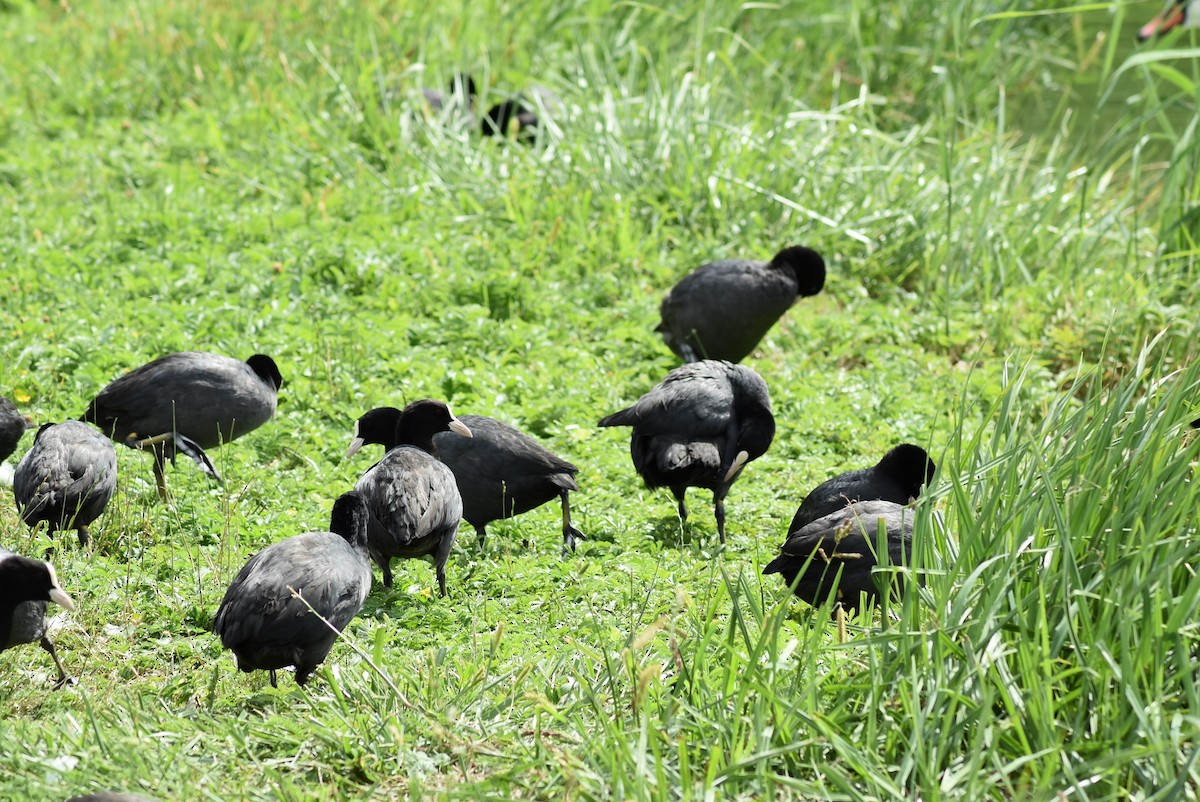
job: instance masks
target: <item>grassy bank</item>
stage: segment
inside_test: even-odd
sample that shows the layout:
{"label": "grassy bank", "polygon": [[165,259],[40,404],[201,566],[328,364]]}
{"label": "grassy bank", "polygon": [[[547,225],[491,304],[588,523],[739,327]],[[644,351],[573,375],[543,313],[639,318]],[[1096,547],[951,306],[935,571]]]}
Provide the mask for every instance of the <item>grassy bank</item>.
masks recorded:
{"label": "grassy bank", "polygon": [[[120,488],[84,553],[67,538],[32,535],[0,504],[0,544],[29,555],[53,547],[60,578],[79,603],[54,634],[78,686],[53,693],[49,661],[33,647],[0,655],[0,798],[50,800],[97,787],[136,790],[165,799],[491,798],[572,799],[1160,799],[1197,797],[1195,447],[1183,424],[1200,415],[1194,215],[1198,151],[1178,109],[1194,118],[1197,72],[1188,34],[1129,58],[1117,35],[1127,17],[1154,14],[1157,2],[1114,7],[1115,15],[1033,14],[983,3],[845,2],[610,4],[570,0],[507,4],[33,2],[0,3],[0,391],[40,421],[76,417],[109,379],[161,353],[188,348],[275,356],[287,383],[274,421],[213,456],[226,481],[218,487],[184,463],[169,473],[175,505],[158,503],[147,459],[122,450]],[[427,396],[518,425],[581,467],[577,525],[589,536],[575,556],[560,560],[554,508],[495,525],[483,553],[465,531],[449,565],[450,598],[438,600],[427,564],[400,565],[394,590],[376,585],[363,612],[306,690],[238,673],[209,630],[221,594],[249,553],[278,538],[326,526],[330,504],[371,462],[343,457],[354,419],[367,408]],[[799,303],[748,361],[770,384],[779,430],[770,452],[751,465],[728,498],[730,544],[719,550],[706,493],[693,494],[689,524],[681,528],[669,496],[645,491],[629,463],[626,435],[594,424],[650,388],[675,362],[653,333],[660,296],[686,270],[717,257],[770,255],[791,242],[819,248],[831,267],[825,292]],[[760,573],[807,489],[841,470],[865,466],[900,440],[926,444],[940,470],[918,513],[925,586],[882,615],[851,621],[849,639]],[[420,87],[442,85],[469,69],[494,97],[538,82],[560,96],[562,109],[537,147],[488,142],[426,110]],[[1126,100],[1100,114],[1093,97],[1118,84]],[[1031,103],[1051,110],[1029,128]]]}

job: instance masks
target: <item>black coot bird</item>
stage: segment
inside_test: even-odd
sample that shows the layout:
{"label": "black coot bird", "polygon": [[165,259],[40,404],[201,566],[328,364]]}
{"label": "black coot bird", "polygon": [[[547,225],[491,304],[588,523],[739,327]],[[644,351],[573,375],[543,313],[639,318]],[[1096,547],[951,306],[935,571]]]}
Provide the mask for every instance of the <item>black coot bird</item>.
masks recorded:
{"label": "black coot bird", "polygon": [[761,339],[799,297],[815,295],[824,287],[826,269],[822,257],[811,248],[796,246],[783,249],[769,262],[738,260],[720,261],[704,265],[685,277],[666,294],[659,308],[662,320],[657,328],[669,348],[687,363],[708,358],[738,362],[753,352]]}
{"label": "black coot bird", "polygon": [[46,423],[38,430],[33,445],[18,464],[14,474],[13,490],[20,518],[31,527],[46,520],[51,534],[60,529],[76,529],[82,546],[89,543],[88,527],[104,510],[115,491],[117,480],[117,459],[112,443],[85,423],[70,420],[58,424]]}
{"label": "black coot bird", "polygon": [[53,645],[46,635],[45,615],[48,602],[52,601],[69,610],[75,609],[72,600],[60,587],[53,567],[41,561],[17,555],[0,547],[0,652],[21,644],[37,642],[52,656],[59,671],[59,688],[69,680]]}
{"label": "black coot bird", "polygon": [[795,532],[813,521],[857,501],[882,500],[904,505],[916,500],[924,486],[932,481],[936,467],[924,449],[917,445],[901,444],[891,449],[875,466],[843,473],[820,484],[806,496],[795,513],[788,531]]}
{"label": "black coot bird", "polygon": [[360,610],[370,589],[371,571],[367,551],[368,512],[363,497],[352,491],[335,500],[328,531],[299,534],[269,546],[251,557],[230,585],[216,614],[214,629],[224,647],[234,652],[240,671],[268,670],[272,686],[276,686],[276,669],[295,666],[297,684],[303,686],[317,666],[326,658],[339,634]]}
{"label": "black coot bird", "polygon": [[0,396],[0,461],[7,459],[15,450],[21,438],[26,431],[34,426],[30,418],[21,415],[13,403],[7,398]]}
{"label": "black coot bird", "polygon": [[557,113],[561,106],[559,99],[553,92],[543,87],[534,86],[524,95],[504,99],[490,107],[483,116],[481,131],[484,136],[508,137],[515,126],[515,136],[518,141],[527,144],[536,143],[543,130],[546,116]]}
{"label": "black coot bird", "polygon": [[448,431],[464,437],[472,437],[470,429],[456,418],[444,402],[426,399],[410,403],[397,418],[394,408],[375,408],[356,421],[354,437],[347,452],[347,458],[368,442],[383,443],[388,450],[383,458],[362,475],[355,487],[366,500],[371,515],[368,536],[369,553],[382,569],[384,587],[392,586],[390,562],[393,557],[410,558],[431,557],[435,567],[440,595],[447,596],[445,566],[456,538],[463,510],[463,503],[451,470],[433,456],[433,438],[436,433]]}
{"label": "black coot bird", "polygon": [[459,418],[472,434],[471,439],[459,437],[452,433],[440,433],[434,437],[435,456],[448,465],[453,473],[463,501],[463,518],[477,531],[481,549],[486,537],[486,525],[495,520],[510,518],[538,507],[556,498],[561,500],[563,529],[563,554],[576,549],[576,538],[584,537],[571,523],[569,493],[580,489],[575,479],[579,469],[512,426],[485,416],[464,415]]}
{"label": "black coot bird", "polygon": [[907,565],[911,563],[913,531],[912,510],[893,502],[881,501],[864,501],[852,504],[820,518],[789,534],[780,554],[763,569],[763,575],[779,573],[798,597],[815,608],[833,597],[850,613],[859,607],[861,594],[878,603],[880,595],[872,574],[879,563],[877,549],[879,525],[886,527],[886,542],[889,565]]}
{"label": "black coot bird", "polygon": [[753,369],[723,361],[703,360],[673,369],[664,380],[630,407],[601,419],[599,426],[632,426],[631,453],[634,466],[649,488],[669,487],[677,500],[680,518],[686,520],[685,492],[689,486],[713,490],[715,515],[721,543],[725,542],[725,517],[723,501],[745,464],[764,454],[774,438],[775,427],[767,385]]}
{"label": "black coot bird", "polygon": [[159,494],[165,499],[164,463],[179,451],[195,460],[203,471],[219,480],[219,476],[204,450],[229,442],[262,425],[272,417],[276,408],[278,391],[285,383],[272,358],[258,353],[244,362],[226,356],[200,352],[180,352],[162,356],[109,383],[92,402],[81,419],[95,423],[113,439],[133,448],[152,449],[155,458],[154,471]]}

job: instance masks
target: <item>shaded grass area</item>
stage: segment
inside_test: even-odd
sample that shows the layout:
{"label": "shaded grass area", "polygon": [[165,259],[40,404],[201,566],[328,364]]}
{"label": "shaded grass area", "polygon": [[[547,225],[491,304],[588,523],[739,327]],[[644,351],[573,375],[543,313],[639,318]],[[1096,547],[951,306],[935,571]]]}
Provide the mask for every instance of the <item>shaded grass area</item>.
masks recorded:
{"label": "shaded grass area", "polygon": [[[1113,45],[1122,18],[1154,3],[1117,6],[1103,43],[1071,13],[973,3],[594,4],[172,3],[6,4],[0,16],[7,57],[0,64],[0,389],[41,421],[77,416],[105,381],[159,354],[187,348],[275,356],[287,381],[276,420],[213,456],[227,483],[215,487],[184,463],[169,473],[175,504],[157,504],[146,459],[122,450],[120,489],[87,551],[28,532],[0,507],[3,545],[32,555],[48,550],[79,607],[55,633],[77,687],[52,694],[44,656],[25,648],[0,657],[0,797],[37,800],[108,786],[169,798],[325,799],[334,796],[571,799],[1195,798],[1195,447],[1181,427],[1197,415],[1194,135],[1172,113],[1196,107],[1192,61],[1149,52],[1125,62]],[[521,426],[581,467],[577,525],[589,536],[576,556],[560,561],[555,509],[494,526],[484,553],[465,534],[449,563],[450,599],[429,598],[433,571],[420,562],[400,566],[395,590],[379,588],[307,690],[237,674],[209,629],[224,587],[250,552],[282,537],[326,525],[329,505],[371,462],[342,459],[354,419],[367,408],[429,396]],[[749,360],[771,386],[780,433],[729,496],[730,546],[719,550],[706,494],[693,495],[688,525],[632,475],[625,436],[593,425],[655,384],[674,363],[653,332],[660,295],[686,270],[716,257],[769,255],[793,241],[818,247],[831,265],[825,293],[800,302]],[[941,470],[918,514],[920,588],[883,612],[851,622],[850,639],[758,575],[807,489],[906,440],[928,445]],[[445,85],[459,68],[478,74],[489,98],[541,82],[564,106],[536,148],[488,142],[423,108],[420,87]],[[1090,118],[1075,88],[1123,68],[1139,93],[1116,119]],[[1023,96],[1063,97],[1041,131],[1012,117]]]}

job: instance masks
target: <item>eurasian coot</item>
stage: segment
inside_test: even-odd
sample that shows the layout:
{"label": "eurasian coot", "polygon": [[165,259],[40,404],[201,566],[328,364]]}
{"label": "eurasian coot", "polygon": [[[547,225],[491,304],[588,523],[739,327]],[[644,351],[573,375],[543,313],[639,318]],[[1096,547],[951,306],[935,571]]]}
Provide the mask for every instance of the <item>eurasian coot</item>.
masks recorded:
{"label": "eurasian coot", "polygon": [[181,452],[195,460],[205,473],[220,478],[204,451],[235,439],[267,422],[275,413],[278,390],[285,384],[276,365],[269,356],[257,354],[242,362],[227,356],[198,352],[180,352],[162,356],[109,383],[92,402],[81,419],[95,423],[113,439],[133,448],[152,449],[155,460],[154,471],[159,493],[165,498],[164,462]]}
{"label": "eurasian coot", "polygon": [[70,420],[58,424],[46,423],[38,430],[33,445],[18,464],[14,474],[13,489],[20,517],[31,527],[47,520],[50,534],[60,529],[76,529],[81,544],[85,546],[89,543],[88,527],[104,510],[115,491],[117,479],[117,459],[112,443],[85,423]]}
{"label": "eurasian coot", "polygon": [[370,588],[371,572],[367,551],[368,512],[363,497],[351,491],[334,502],[329,531],[303,533],[268,546],[250,558],[229,587],[215,617],[214,628],[224,647],[234,652],[240,671],[268,670],[272,686],[276,686],[276,669],[295,665],[297,684],[302,686],[328,654],[340,633],[361,608]]}
{"label": "eurasian coot", "polygon": [[704,265],[685,277],[666,294],[660,308],[662,321],[657,328],[669,348],[686,363],[709,358],[737,362],[750,354],[769,330],[799,297],[815,295],[824,287],[825,264],[821,256],[811,248],[796,246],[783,249],[769,262],[738,260],[721,261]]}
{"label": "eurasian coot", "polygon": [[20,414],[14,404],[7,398],[0,396],[0,461],[7,459],[15,450],[21,438],[27,429],[35,426],[29,418]]}
{"label": "eurasian coot", "polygon": [[795,532],[813,521],[857,501],[883,500],[904,505],[913,501],[920,495],[922,487],[932,480],[936,466],[922,447],[910,444],[901,444],[890,450],[875,466],[843,473],[820,484],[806,496],[796,511],[788,531]]}
{"label": "eurasian coot", "polygon": [[388,452],[357,481],[356,490],[364,496],[371,514],[368,541],[370,555],[381,566],[385,588],[393,585],[390,561],[393,557],[410,558],[431,557],[435,567],[440,595],[447,596],[445,566],[456,538],[464,507],[453,474],[448,467],[433,456],[433,435],[447,430],[465,437],[471,437],[471,431],[452,414],[445,403],[427,399],[410,403],[397,417],[395,408],[377,408],[366,413],[355,423],[355,435],[347,453],[348,458],[367,442],[383,442]]}
{"label": "eurasian coot", "polygon": [[913,511],[896,503],[883,501],[865,501],[852,504],[820,518],[789,534],[780,554],[763,569],[763,574],[780,573],[789,586],[795,584],[794,594],[814,607],[824,604],[836,590],[835,598],[848,612],[857,609],[862,594],[877,602],[880,595],[873,573],[879,562],[876,549],[880,524],[885,527],[888,564],[907,565],[912,561]]}
{"label": "eurasian coot", "polygon": [[0,651],[36,641],[52,656],[59,672],[58,686],[65,684],[69,679],[53,645],[46,635],[45,615],[48,602],[52,601],[69,610],[74,608],[72,600],[60,587],[53,567],[41,561],[17,555],[0,547]]}
{"label": "eurasian coot", "polygon": [[631,453],[634,466],[649,488],[669,487],[677,500],[680,518],[686,520],[685,492],[689,486],[713,490],[715,515],[721,543],[725,542],[725,518],[723,500],[746,463],[764,454],[773,440],[775,429],[768,389],[762,378],[753,369],[723,361],[704,360],[686,364],[671,371],[664,380],[630,407],[601,419],[599,426],[632,426]]}

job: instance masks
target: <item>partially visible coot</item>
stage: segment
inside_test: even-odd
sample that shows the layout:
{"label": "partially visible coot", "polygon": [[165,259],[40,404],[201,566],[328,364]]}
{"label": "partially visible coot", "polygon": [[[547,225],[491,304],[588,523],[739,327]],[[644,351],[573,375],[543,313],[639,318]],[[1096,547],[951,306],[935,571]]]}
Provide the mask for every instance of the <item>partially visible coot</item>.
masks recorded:
{"label": "partially visible coot", "polygon": [[720,261],[704,265],[683,278],[664,296],[660,309],[662,321],[657,328],[669,348],[687,363],[708,358],[738,362],[753,352],[762,338],[799,297],[815,295],[824,287],[826,269],[823,258],[810,247],[796,246],[783,249],[769,262],[738,260]]}
{"label": "partially visible coot", "polygon": [[725,517],[723,501],[745,464],[764,454],[773,440],[775,429],[768,389],[762,378],[753,369],[723,361],[705,360],[684,365],[669,372],[665,379],[628,408],[601,419],[599,426],[632,426],[631,455],[635,468],[649,488],[669,487],[676,498],[680,517],[686,521],[685,493],[688,486],[713,490],[715,518],[721,542],[725,543]]}
{"label": "partially visible coot", "polygon": [[911,444],[901,444],[891,449],[875,466],[843,473],[820,484],[806,496],[796,511],[788,531],[795,532],[813,521],[857,501],[882,500],[904,505],[916,500],[924,486],[932,481],[936,467],[923,447]]}
{"label": "partially visible coot", "polygon": [[21,438],[27,429],[33,428],[34,424],[28,417],[21,415],[13,403],[6,397],[0,396],[0,461],[7,459],[15,450]]}
{"label": "partially visible coot", "polygon": [[410,403],[402,412],[393,408],[378,408],[368,411],[356,422],[354,436],[347,453],[348,458],[367,442],[384,444],[388,453],[358,479],[355,489],[364,496],[371,514],[368,536],[369,552],[382,569],[385,588],[392,585],[391,559],[429,557],[433,560],[441,597],[447,595],[445,567],[457,536],[463,505],[453,474],[448,467],[433,456],[433,436],[446,430],[464,437],[472,437],[470,430],[454,416],[444,402],[426,399]]}
{"label": "partially visible coot", "polygon": [[229,587],[215,617],[214,628],[224,647],[234,652],[240,671],[269,670],[271,686],[276,686],[276,669],[295,666],[297,684],[303,686],[317,666],[325,659],[340,633],[361,608],[368,594],[372,574],[367,553],[368,512],[363,498],[356,492],[343,494],[333,505],[329,531],[298,534],[267,547],[250,558]]}
{"label": "partially visible coot", "polygon": [[513,135],[518,141],[528,144],[536,143],[546,127],[548,117],[557,113],[561,106],[559,99],[554,93],[544,87],[534,86],[524,94],[505,99],[493,105],[485,112],[481,125],[481,131],[484,136],[508,137]]}
{"label": "partially visible coot", "polygon": [[494,520],[510,518],[540,506],[556,498],[562,500],[563,552],[575,551],[576,539],[584,537],[571,523],[569,493],[580,489],[575,479],[579,469],[514,427],[489,417],[465,415],[458,418],[471,432],[472,438],[463,438],[451,432],[437,434],[434,438],[435,456],[448,465],[453,473],[463,501],[463,519],[476,529],[481,549],[486,537],[486,525]]}
{"label": "partially visible coot", "polygon": [[278,391],[285,384],[274,360],[259,353],[242,362],[228,356],[199,352],[181,352],[162,356],[109,383],[92,402],[81,419],[96,423],[109,437],[130,447],[152,450],[155,458],[154,471],[159,493],[165,499],[166,489],[163,471],[166,458],[173,460],[177,451],[194,459],[203,471],[216,478],[220,478],[204,450],[229,442],[261,426],[274,415]]}
{"label": "partially visible coot", "polygon": [[799,598],[816,608],[832,598],[850,613],[857,609],[864,594],[870,601],[879,602],[880,595],[873,573],[879,562],[876,548],[880,526],[885,527],[888,565],[910,565],[912,559],[913,511],[896,503],[883,501],[865,501],[852,504],[820,518],[789,534],[780,554],[763,569],[763,575],[779,573]]}
{"label": "partially visible coot", "polygon": [[116,489],[117,465],[115,449],[109,440],[86,424],[78,421],[66,421],[58,424],[45,423],[38,431],[33,445],[18,464],[14,474],[13,491],[21,519],[31,527],[46,520],[51,534],[60,529],[76,529],[82,546],[89,543],[88,527],[104,510]]}
{"label": "partially visible coot", "polygon": [[0,651],[36,641],[52,656],[59,671],[58,687],[64,685],[69,679],[58,657],[54,646],[46,636],[45,614],[48,602],[52,601],[69,610],[74,608],[72,600],[60,587],[53,567],[42,561],[20,556],[0,547]]}

